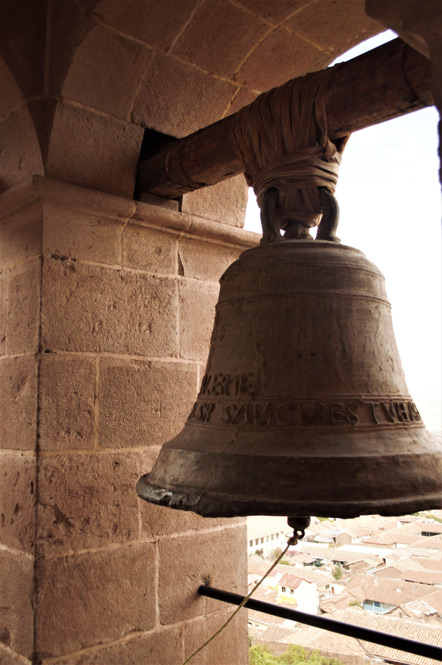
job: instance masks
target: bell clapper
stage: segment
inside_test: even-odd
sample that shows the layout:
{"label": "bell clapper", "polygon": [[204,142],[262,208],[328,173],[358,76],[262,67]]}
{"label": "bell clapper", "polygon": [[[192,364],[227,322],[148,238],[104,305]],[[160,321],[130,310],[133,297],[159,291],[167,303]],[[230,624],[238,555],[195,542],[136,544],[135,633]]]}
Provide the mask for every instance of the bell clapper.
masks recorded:
{"label": "bell clapper", "polygon": [[304,516],[288,516],[287,520],[289,527],[293,529],[293,535],[289,538],[288,543],[289,546],[295,546],[299,540],[303,538],[305,534],[305,530],[310,524],[310,517]]}

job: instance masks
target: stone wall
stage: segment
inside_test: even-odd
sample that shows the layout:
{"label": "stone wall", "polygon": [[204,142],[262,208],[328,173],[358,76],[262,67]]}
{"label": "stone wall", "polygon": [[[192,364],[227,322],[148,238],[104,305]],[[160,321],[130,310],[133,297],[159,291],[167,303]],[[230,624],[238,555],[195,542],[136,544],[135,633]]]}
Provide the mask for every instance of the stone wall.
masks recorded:
{"label": "stone wall", "polygon": [[[175,201],[161,208],[38,177],[28,184],[2,195],[1,258],[5,331],[2,335],[2,391],[6,398],[2,419],[2,536],[0,554],[7,574],[0,617],[1,663],[35,662],[70,665],[180,664],[228,615],[230,608],[197,596],[197,586],[208,577],[214,585],[244,592],[246,580],[246,535],[243,520],[204,519],[189,513],[151,506],[138,500],[134,488],[139,476],[150,469],[162,443],[181,430],[193,403],[204,370],[221,272],[248,246],[256,243],[256,235],[176,210]],[[247,662],[247,626],[243,616],[194,663],[241,665]]]}

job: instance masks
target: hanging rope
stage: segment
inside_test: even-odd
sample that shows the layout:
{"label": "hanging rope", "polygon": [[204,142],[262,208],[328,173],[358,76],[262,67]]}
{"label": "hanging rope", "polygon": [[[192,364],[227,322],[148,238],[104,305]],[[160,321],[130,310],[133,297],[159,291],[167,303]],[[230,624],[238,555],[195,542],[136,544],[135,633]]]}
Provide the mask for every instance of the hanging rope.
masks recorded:
{"label": "hanging rope", "polygon": [[[294,80],[259,96],[255,102],[238,113],[232,125],[230,136],[231,143],[244,165],[246,178],[249,186],[253,186],[261,211],[266,209],[265,196],[274,189],[278,195],[273,194],[277,230],[285,229],[289,237],[308,237],[308,228],[319,225],[324,207],[321,197],[321,188],[334,195],[343,150],[348,136],[334,144],[327,136],[326,93],[332,70],[328,69],[310,76]],[[262,220],[264,235],[269,234],[269,229],[264,228],[266,220]]]}
{"label": "hanging rope", "polygon": [[299,536],[295,529],[294,534],[288,539],[286,547],[266,572],[255,585],[237,608],[229,617],[221,627],[202,645],[187,658],[183,663],[183,665],[187,665],[192,659],[212,642],[227,626],[234,618],[262,583],[268,576],[288,551],[289,547],[297,544]]}

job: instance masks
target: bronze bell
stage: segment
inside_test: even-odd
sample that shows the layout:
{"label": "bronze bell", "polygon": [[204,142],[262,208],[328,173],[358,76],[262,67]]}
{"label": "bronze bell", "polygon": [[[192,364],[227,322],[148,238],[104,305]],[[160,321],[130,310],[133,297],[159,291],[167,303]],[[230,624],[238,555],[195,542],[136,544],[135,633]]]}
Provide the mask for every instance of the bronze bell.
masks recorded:
{"label": "bronze bell", "polygon": [[442,506],[442,454],[437,440],[426,429],[408,392],[393,332],[392,320],[382,274],[358,249],[322,240],[286,240],[246,250],[222,277],[209,358],[199,394],[182,432],[164,445],[151,473],[143,476],[136,485],[139,496],[153,503],[196,512],[204,516],[231,516],[257,514],[302,516],[308,514],[346,518],[373,513],[393,516]]}

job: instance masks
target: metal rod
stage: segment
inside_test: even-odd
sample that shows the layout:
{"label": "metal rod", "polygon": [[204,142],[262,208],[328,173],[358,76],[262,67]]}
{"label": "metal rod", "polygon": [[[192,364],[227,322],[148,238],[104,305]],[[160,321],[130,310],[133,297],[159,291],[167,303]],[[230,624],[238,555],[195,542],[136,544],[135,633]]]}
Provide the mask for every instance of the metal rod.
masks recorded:
{"label": "metal rod", "polygon": [[[369,642],[411,653],[436,660],[442,660],[442,649],[437,646],[423,643],[370,629],[315,615],[310,614],[251,598],[245,603],[245,607],[275,616],[294,621]],[[201,585],[198,589],[198,594],[236,605],[240,605],[245,596],[205,585]]]}

